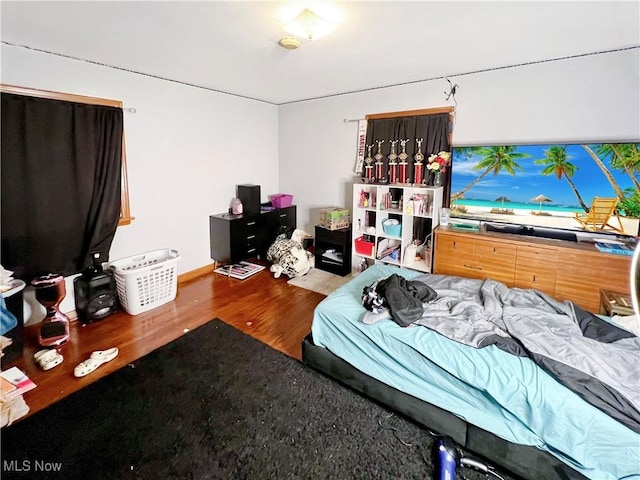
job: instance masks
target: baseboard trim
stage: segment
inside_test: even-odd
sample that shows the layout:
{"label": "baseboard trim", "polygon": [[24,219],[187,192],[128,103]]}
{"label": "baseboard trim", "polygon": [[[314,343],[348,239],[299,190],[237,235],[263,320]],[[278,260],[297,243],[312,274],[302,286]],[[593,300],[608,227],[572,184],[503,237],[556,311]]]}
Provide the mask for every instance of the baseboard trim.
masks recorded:
{"label": "baseboard trim", "polygon": [[209,264],[191,271],[183,273],[178,276],[178,283],[182,284],[211,273],[214,269],[214,263]]}

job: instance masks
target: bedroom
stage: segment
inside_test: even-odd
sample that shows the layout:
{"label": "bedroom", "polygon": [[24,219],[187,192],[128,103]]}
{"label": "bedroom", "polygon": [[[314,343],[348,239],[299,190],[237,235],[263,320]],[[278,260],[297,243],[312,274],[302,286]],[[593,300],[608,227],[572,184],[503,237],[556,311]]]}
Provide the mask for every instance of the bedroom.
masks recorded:
{"label": "bedroom", "polygon": [[[138,111],[125,117],[132,210],[136,222],[118,230],[111,253],[112,259],[169,246],[182,252],[181,274],[209,265],[208,215],[226,210],[236,184],[253,182],[261,184],[264,194],[282,192],[294,194],[298,208],[298,226],[311,229],[317,222],[317,209],[330,205],[349,205],[356,140],[355,124],[345,124],[342,120],[362,118],[365,114],[453,105],[453,100],[444,100],[449,85],[444,78],[293,103],[267,103],[201,89],[13,45],[26,44],[50,52],[59,52],[65,43],[56,44],[55,30],[47,40],[28,36],[37,33],[15,5],[3,1],[2,83],[118,99]],[[458,76],[477,69],[464,60],[432,75],[419,75],[417,80],[447,75],[459,85],[454,144],[468,144],[584,140],[623,141],[637,139],[639,130],[638,48]],[[508,61],[485,65],[489,68],[631,46],[638,44],[638,15],[626,13],[628,8],[637,9],[637,3],[607,4],[607,9],[621,8],[625,26],[603,34],[606,44],[588,43],[567,46],[560,54],[540,55],[532,50],[542,35],[537,31],[532,39],[521,39],[520,53],[511,52]],[[571,19],[594,22],[591,2],[570,7]],[[461,36],[454,27],[446,30],[446,44]],[[56,14],[44,10],[39,24],[44,37],[47,16]],[[137,31],[140,24],[121,24],[122,30]],[[90,59],[90,52],[68,54]],[[308,45],[287,54],[304,54]],[[161,35],[155,38],[161,45],[168,39]],[[100,59],[104,63],[117,65],[116,60]],[[516,3],[508,8],[532,8]],[[158,191],[158,185],[171,186],[169,190]],[[499,10],[507,7],[502,4],[492,5]],[[123,12],[119,17],[122,21],[129,15]],[[548,36],[559,37],[556,29]],[[186,59],[172,58],[176,64]]]}

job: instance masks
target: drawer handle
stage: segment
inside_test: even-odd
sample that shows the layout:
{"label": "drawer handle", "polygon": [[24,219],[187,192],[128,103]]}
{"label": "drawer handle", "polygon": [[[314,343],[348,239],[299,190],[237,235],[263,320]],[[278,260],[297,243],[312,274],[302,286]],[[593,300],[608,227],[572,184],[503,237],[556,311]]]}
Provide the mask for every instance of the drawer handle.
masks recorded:
{"label": "drawer handle", "polygon": [[252,253],[256,251],[256,248],[253,248],[248,250],[247,249],[247,253]]}
{"label": "drawer handle", "polygon": [[465,269],[466,268],[478,270],[482,270],[482,267],[472,266],[473,265],[464,264]]}
{"label": "drawer handle", "polygon": [[535,273],[532,277],[532,283],[535,284],[536,282],[536,277]]}
{"label": "drawer handle", "polygon": [[284,213],[279,215],[281,217],[279,218],[284,218],[288,216],[286,215],[288,214]]}
{"label": "drawer handle", "polygon": [[250,240],[255,238],[256,237],[255,235],[251,235],[247,237],[247,240]]}
{"label": "drawer handle", "polygon": [[454,241],[453,243],[453,247],[455,250],[456,246],[456,241]]}
{"label": "drawer handle", "polygon": [[496,255],[497,253],[497,248],[495,247],[493,247],[493,255]]}
{"label": "drawer handle", "polygon": [[250,222],[249,223],[248,221],[247,226],[252,226],[256,224],[256,222],[254,221]]}

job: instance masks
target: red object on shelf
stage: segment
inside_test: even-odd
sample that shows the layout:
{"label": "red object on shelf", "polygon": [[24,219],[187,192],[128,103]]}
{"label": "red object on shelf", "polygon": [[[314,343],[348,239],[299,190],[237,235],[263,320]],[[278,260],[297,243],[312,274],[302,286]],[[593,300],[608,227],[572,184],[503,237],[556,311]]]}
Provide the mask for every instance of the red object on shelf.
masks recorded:
{"label": "red object on shelf", "polygon": [[418,184],[416,185],[422,184],[423,178],[423,164],[420,162],[418,162],[414,164],[414,184]]}
{"label": "red object on shelf", "polygon": [[293,199],[293,195],[287,194],[275,194],[271,196],[271,201],[272,205],[276,208],[282,208],[291,207]]}
{"label": "red object on shelf", "polygon": [[357,254],[369,256],[373,256],[374,244],[373,242],[369,242],[365,241],[363,236],[354,240],[355,246],[355,250]]}

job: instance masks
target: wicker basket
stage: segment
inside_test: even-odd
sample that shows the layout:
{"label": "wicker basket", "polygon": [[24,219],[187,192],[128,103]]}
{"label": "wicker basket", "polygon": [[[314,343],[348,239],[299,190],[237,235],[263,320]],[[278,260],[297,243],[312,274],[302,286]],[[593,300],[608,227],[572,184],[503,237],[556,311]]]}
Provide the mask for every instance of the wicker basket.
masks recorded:
{"label": "wicker basket", "polygon": [[180,256],[176,249],[162,249],[110,262],[110,268],[113,270],[120,302],[126,312],[132,315],[136,315],[167,303],[175,299],[177,292],[177,266]]}

